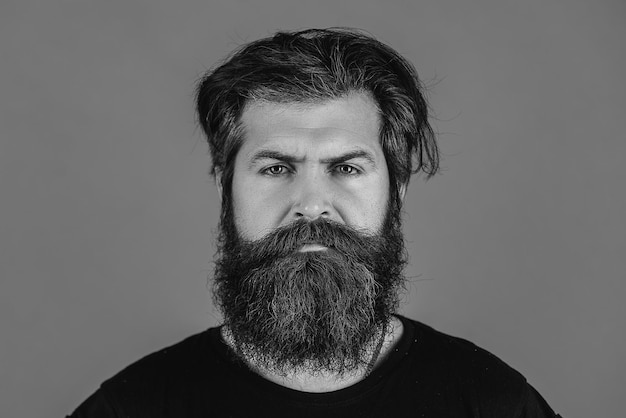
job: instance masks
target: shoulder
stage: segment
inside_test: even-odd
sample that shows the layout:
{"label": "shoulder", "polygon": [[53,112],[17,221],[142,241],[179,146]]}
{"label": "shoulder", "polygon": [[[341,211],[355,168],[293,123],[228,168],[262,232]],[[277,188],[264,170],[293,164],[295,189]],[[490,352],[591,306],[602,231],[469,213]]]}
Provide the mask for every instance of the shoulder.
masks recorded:
{"label": "shoulder", "polygon": [[412,349],[424,360],[436,367],[444,369],[454,369],[456,374],[469,374],[467,378],[478,375],[501,374],[513,380],[525,382],[524,377],[495,355],[473,343],[465,339],[449,335],[420,322],[402,317],[405,328],[412,327],[414,335],[414,343]]}
{"label": "shoulder", "polygon": [[521,411],[528,401],[531,388],[521,374],[492,353],[465,339],[448,335],[420,322],[401,317],[405,328],[412,328],[414,339],[409,355],[415,375],[425,380],[425,384],[435,388],[434,392],[444,394],[448,398],[462,400],[463,407],[480,411],[491,411],[484,416],[518,416],[511,411]]}
{"label": "shoulder", "polygon": [[179,342],[150,354],[133,363],[105,382],[105,385],[128,383],[137,380],[149,380],[165,376],[172,377],[193,374],[201,367],[206,366],[215,361],[215,358],[210,356],[212,338],[214,333],[214,328],[191,336]]}
{"label": "shoulder", "polygon": [[120,416],[133,415],[136,411],[137,416],[161,416],[163,410],[176,411],[183,416],[192,416],[205,407],[197,401],[206,397],[198,391],[210,390],[217,385],[228,361],[219,351],[219,328],[214,328],[191,336],[175,344],[157,351],[144,357],[130,365],[103,383],[96,394],[101,399],[106,399],[110,408],[121,412]]}

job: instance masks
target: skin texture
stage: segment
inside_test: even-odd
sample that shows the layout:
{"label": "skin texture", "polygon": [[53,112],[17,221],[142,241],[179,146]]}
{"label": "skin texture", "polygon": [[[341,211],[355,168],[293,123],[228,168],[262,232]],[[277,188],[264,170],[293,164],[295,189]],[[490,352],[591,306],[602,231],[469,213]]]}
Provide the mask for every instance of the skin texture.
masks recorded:
{"label": "skin texture", "polygon": [[[314,219],[324,217],[370,234],[377,232],[382,224],[389,197],[389,179],[387,166],[379,138],[380,117],[374,100],[364,93],[354,93],[344,97],[310,105],[284,104],[264,102],[254,102],[248,105],[242,115],[245,140],[236,158],[232,187],[233,206],[236,225],[241,237],[252,240],[259,239],[276,228],[300,218]],[[302,250],[322,250],[313,243]]]}

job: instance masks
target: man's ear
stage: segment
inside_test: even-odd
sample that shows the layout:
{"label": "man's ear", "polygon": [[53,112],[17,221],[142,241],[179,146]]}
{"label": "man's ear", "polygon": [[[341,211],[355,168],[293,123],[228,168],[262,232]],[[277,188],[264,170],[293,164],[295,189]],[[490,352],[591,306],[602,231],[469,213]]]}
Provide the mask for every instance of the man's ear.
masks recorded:
{"label": "man's ear", "polygon": [[220,197],[220,202],[223,198],[223,194],[222,177],[222,172],[217,170],[216,169],[214,176],[216,186]]}

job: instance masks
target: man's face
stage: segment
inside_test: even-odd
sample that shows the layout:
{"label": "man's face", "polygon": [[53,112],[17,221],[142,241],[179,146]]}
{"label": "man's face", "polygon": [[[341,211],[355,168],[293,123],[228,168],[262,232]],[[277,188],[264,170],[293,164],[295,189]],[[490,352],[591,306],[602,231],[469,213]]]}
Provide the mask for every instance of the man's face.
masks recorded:
{"label": "man's face", "polygon": [[397,209],[389,204],[389,178],[385,159],[378,137],[380,121],[374,101],[364,94],[355,94],[342,98],[304,107],[296,104],[252,103],[243,112],[244,142],[235,161],[230,200],[223,207],[215,275],[215,296],[228,327],[241,347],[251,350],[257,363],[281,372],[303,368],[310,371],[325,369],[341,373],[361,367],[377,332],[395,309],[398,289],[403,282],[404,250]]}
{"label": "man's face", "polygon": [[[298,219],[316,219],[320,217],[346,225],[364,233],[371,234],[378,233],[387,212],[389,196],[389,174],[379,138],[380,119],[374,100],[366,93],[355,93],[345,97],[311,105],[285,104],[265,102],[252,102],[244,110],[241,120],[244,130],[244,142],[236,158],[232,183],[232,205],[237,230],[242,238],[250,240],[259,239],[276,229]],[[309,245],[304,250],[320,250],[319,246]]]}

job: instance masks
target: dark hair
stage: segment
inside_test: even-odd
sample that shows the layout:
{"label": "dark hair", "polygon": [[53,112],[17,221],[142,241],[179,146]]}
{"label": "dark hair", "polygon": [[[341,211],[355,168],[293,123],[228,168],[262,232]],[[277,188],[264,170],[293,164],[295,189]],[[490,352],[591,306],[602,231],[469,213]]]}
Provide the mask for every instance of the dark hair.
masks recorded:
{"label": "dark hair", "polygon": [[412,65],[390,47],[363,33],[348,29],[311,29],[297,32],[279,32],[272,37],[252,42],[235,51],[225,62],[206,74],[199,82],[197,92],[197,109],[199,121],[207,137],[213,162],[211,173],[220,173],[225,198],[229,200],[234,161],[243,141],[240,118],[246,103],[255,100],[266,100],[276,102],[316,102],[344,96],[352,92],[365,91],[373,97],[378,107],[382,121],[380,139],[388,167],[393,197],[398,201],[399,187],[408,183],[411,174],[422,171],[429,177],[436,173],[439,167],[439,154],[434,133],[428,122],[428,107],[423,95],[423,88]]}

